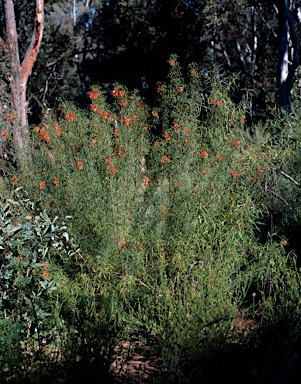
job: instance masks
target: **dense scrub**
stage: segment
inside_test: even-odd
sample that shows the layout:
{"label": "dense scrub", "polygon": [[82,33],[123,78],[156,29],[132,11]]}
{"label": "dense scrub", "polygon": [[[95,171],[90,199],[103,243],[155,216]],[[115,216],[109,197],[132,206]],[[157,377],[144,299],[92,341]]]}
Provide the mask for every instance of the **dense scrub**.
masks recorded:
{"label": "dense scrub", "polygon": [[[245,127],[246,107],[243,103],[236,105],[231,101],[231,91],[235,85],[233,79],[224,79],[216,72],[206,79],[200,79],[193,64],[185,82],[174,56],[169,61],[171,68],[168,82],[157,86],[158,99],[156,108],[150,110],[138,95],[117,84],[109,98],[96,87],[89,92],[90,110],[85,112],[68,103],[62,103],[61,117],[57,122],[49,113],[41,126],[34,127],[32,136],[33,164],[21,173],[14,170],[6,170],[1,180],[4,197],[2,201],[1,258],[1,326],[5,331],[0,346],[2,353],[0,369],[2,376],[14,381],[18,375],[30,381],[38,373],[52,375],[52,382],[90,382],[101,378],[108,382],[121,375],[111,367],[117,354],[128,353],[126,341],[132,342],[140,353],[157,357],[155,364],[161,378],[170,382],[195,382],[206,370],[204,362],[238,340],[244,346],[247,342],[244,327],[233,327],[238,318],[247,324],[247,320],[256,319],[256,329],[267,329],[284,321],[292,326],[290,336],[300,337],[294,320],[299,316],[300,296],[300,278],[296,255],[289,247],[286,221],[299,220],[298,195],[294,162],[298,158],[300,134],[297,116],[290,120],[289,136],[285,119],[279,119],[250,131]],[[16,344],[21,351],[13,360],[8,352]],[[31,201],[21,199],[19,185],[25,188]],[[69,216],[69,230],[64,223],[56,224]],[[201,80],[208,93],[199,93]],[[13,189],[19,198],[9,201]],[[282,123],[282,132],[272,130]]]}

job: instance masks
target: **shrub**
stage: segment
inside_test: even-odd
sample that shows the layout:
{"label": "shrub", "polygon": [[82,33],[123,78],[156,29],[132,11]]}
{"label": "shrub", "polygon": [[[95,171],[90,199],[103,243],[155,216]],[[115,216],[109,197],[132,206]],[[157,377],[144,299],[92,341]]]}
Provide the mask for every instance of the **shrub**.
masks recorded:
{"label": "shrub", "polygon": [[[158,105],[150,111],[137,94],[117,85],[113,88],[110,104],[97,86],[88,94],[91,100],[90,111],[83,112],[70,103],[62,103],[62,117],[57,121],[49,115],[41,126],[35,127],[33,136],[34,162],[32,167],[18,176],[35,200],[40,200],[46,209],[59,215],[73,215],[72,231],[80,246],[83,262],[75,266],[74,280],[62,286],[60,296],[65,308],[60,312],[72,337],[66,343],[65,356],[75,356],[85,366],[99,355],[104,359],[104,365],[108,370],[116,339],[139,339],[161,358],[161,365],[167,369],[170,380],[180,378],[196,366],[200,357],[209,350],[225,343],[231,333],[231,324],[237,315],[252,309],[266,319],[272,319],[276,312],[284,314],[299,308],[298,294],[299,288],[294,254],[287,254],[280,238],[259,240],[257,226],[268,212],[265,187],[274,166],[263,156],[267,143],[257,143],[244,132],[245,110],[244,104],[236,105],[230,100],[231,82],[222,80],[216,71],[207,80],[207,95],[199,92],[200,79],[194,66],[190,67],[188,81],[184,80],[175,57],[169,60],[171,68],[169,83],[158,85]],[[68,263],[63,270],[72,274],[72,269]]]}

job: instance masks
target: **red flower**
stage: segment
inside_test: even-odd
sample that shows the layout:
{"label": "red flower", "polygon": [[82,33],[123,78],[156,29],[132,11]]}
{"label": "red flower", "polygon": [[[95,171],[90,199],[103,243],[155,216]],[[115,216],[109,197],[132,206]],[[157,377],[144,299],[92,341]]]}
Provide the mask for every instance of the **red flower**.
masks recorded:
{"label": "red flower", "polygon": [[167,142],[171,140],[171,135],[165,132],[163,135],[163,137],[166,143]]}
{"label": "red flower", "polygon": [[111,173],[113,175],[117,172],[117,168],[116,167],[113,167],[109,168],[109,173]]}
{"label": "red flower", "polygon": [[110,156],[108,156],[105,161],[107,161],[105,162],[109,165],[107,166],[112,166],[112,157]]}
{"label": "red flower", "polygon": [[54,127],[54,131],[56,132],[58,136],[60,136],[64,133],[63,132],[62,130],[58,124],[57,123]]}
{"label": "red flower", "polygon": [[100,113],[100,115],[103,119],[107,119],[109,117],[109,113],[104,110],[103,109]]}
{"label": "red flower", "polygon": [[261,175],[264,173],[264,169],[262,168],[263,169],[258,169],[257,172],[260,176]]}
{"label": "red flower", "polygon": [[161,164],[162,163],[170,162],[170,159],[165,155],[164,154],[160,160]]}
{"label": "red flower", "polygon": [[60,184],[60,182],[58,178],[55,178],[53,181],[54,184],[57,188]]}
{"label": "red flower", "polygon": [[98,99],[100,95],[98,90],[97,89],[93,89],[93,90],[86,93],[88,97],[91,101]]}
{"label": "red flower", "polygon": [[150,178],[146,176],[145,176],[142,181],[142,183],[144,186],[148,186],[149,184],[149,182]]}
{"label": "red flower", "polygon": [[7,140],[9,135],[8,133],[9,132],[5,130],[1,132],[1,134],[3,138],[3,140]]}
{"label": "red flower", "polygon": [[203,150],[201,151],[201,155],[203,159],[207,159],[209,155],[207,151]]}
{"label": "red flower", "polygon": [[238,138],[236,138],[234,142],[232,144],[235,149],[239,144],[240,142]]}
{"label": "red flower", "polygon": [[17,185],[19,180],[20,179],[15,176],[14,175],[11,179],[12,184]]}
{"label": "red flower", "polygon": [[76,163],[76,167],[78,170],[82,170],[83,169],[84,161],[85,160],[80,160]]}
{"label": "red flower", "polygon": [[236,170],[232,170],[234,171],[231,171],[231,174],[232,178],[236,178],[238,176],[238,172]]}
{"label": "red flower", "polygon": [[98,108],[98,105],[96,104],[93,104],[89,105],[89,107],[92,112],[96,112]]}
{"label": "red flower", "polygon": [[130,127],[131,119],[125,116],[123,119],[124,124],[128,127],[129,125]]}
{"label": "red flower", "polygon": [[74,121],[76,119],[75,114],[74,112],[68,112],[66,115],[67,120],[70,121]]}
{"label": "red flower", "polygon": [[159,92],[159,94],[163,93],[163,88],[160,84],[160,86],[158,86],[156,90],[158,94]]}

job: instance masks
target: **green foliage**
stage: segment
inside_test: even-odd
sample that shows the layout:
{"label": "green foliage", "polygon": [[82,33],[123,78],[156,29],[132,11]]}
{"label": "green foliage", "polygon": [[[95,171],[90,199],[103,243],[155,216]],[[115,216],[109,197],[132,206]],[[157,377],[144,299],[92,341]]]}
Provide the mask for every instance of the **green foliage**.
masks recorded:
{"label": "green foliage", "polygon": [[[108,374],[119,340],[138,340],[158,357],[170,381],[189,380],[190,372],[198,367],[200,359],[210,351],[218,348],[233,338],[232,323],[237,316],[260,315],[265,325],[282,316],[299,314],[299,279],[294,253],[286,253],[284,238],[274,236],[258,237],[258,229],[269,210],[265,187],[273,175],[273,164],[277,159],[276,152],[269,149],[272,144],[270,140],[255,140],[244,132],[245,111],[244,104],[236,105],[231,100],[232,79],[226,80],[216,71],[205,79],[199,78],[197,68],[192,64],[186,81],[182,75],[176,57],[169,59],[170,68],[169,82],[157,86],[158,99],[157,106],[150,110],[138,95],[116,84],[108,101],[104,92],[95,87],[89,92],[90,111],[84,112],[69,103],[63,103],[61,117],[57,121],[49,114],[41,126],[36,126],[33,132],[34,164],[10,180],[25,186],[31,197],[53,215],[72,216],[72,232],[80,247],[75,254],[71,265],[65,250],[56,263],[56,315],[63,325],[60,330],[62,365],[85,383]],[[200,93],[200,82],[206,82],[207,95]],[[34,279],[37,288],[42,285]]]}
{"label": "green foliage", "polygon": [[17,188],[10,196],[2,197],[0,203],[0,218],[1,222],[0,243],[1,266],[0,273],[0,304],[1,350],[0,377],[12,377],[16,373],[27,376],[33,367],[40,369],[40,361],[50,353],[50,348],[56,344],[55,322],[53,310],[56,303],[57,282],[55,282],[55,265],[60,259],[72,257],[77,249],[72,243],[64,223],[58,223],[58,216],[53,219],[44,211],[29,199],[21,188]]}

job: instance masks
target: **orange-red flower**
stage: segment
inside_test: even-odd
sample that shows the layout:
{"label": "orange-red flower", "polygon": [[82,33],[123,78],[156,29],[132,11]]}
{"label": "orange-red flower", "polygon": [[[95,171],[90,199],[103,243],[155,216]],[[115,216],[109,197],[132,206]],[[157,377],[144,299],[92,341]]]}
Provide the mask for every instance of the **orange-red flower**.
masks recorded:
{"label": "orange-red flower", "polygon": [[210,100],[210,104],[213,105],[218,106],[216,107],[221,108],[222,104],[222,101],[217,100],[213,98],[213,99]]}
{"label": "orange-red flower", "polygon": [[100,116],[104,119],[107,119],[109,117],[109,113],[107,111],[103,110],[100,112]]}
{"label": "orange-red flower", "polygon": [[89,105],[89,107],[92,112],[96,112],[98,109],[98,105],[96,104],[93,104]]}
{"label": "orange-red flower", "polygon": [[124,240],[121,244],[121,248],[124,249],[127,247],[127,244]]}
{"label": "orange-red flower", "polygon": [[67,112],[66,117],[68,121],[75,121],[76,117],[74,112]]}
{"label": "orange-red flower", "polygon": [[152,116],[157,118],[158,116],[158,112],[154,110],[152,112]]}
{"label": "orange-red flower", "polygon": [[44,127],[40,129],[39,132],[40,135],[44,141],[49,141],[50,139],[50,137],[46,130],[46,127]]}
{"label": "orange-red flower", "polygon": [[169,63],[170,66],[174,66],[175,64],[175,60],[172,58],[170,58],[168,63]]}
{"label": "orange-red flower", "polygon": [[243,123],[244,123],[245,119],[245,116],[243,115],[241,116],[240,117],[240,122]]}
{"label": "orange-red flower", "polygon": [[281,242],[283,246],[287,246],[288,245],[288,241],[289,240],[285,239]]}
{"label": "orange-red flower", "polygon": [[138,242],[136,246],[136,247],[141,249],[144,245],[144,243],[142,242]]}
{"label": "orange-red flower", "polygon": [[130,118],[125,116],[123,119],[124,124],[128,127],[129,125],[130,127],[131,119]]}
{"label": "orange-red flower", "polygon": [[156,88],[157,93],[161,94],[162,92],[163,94],[163,88],[161,85]]}
{"label": "orange-red flower", "polygon": [[170,162],[170,159],[165,155],[163,155],[160,160],[161,164],[162,163]]}
{"label": "orange-red flower", "polygon": [[175,130],[175,131],[179,131],[181,129],[181,125],[177,123],[176,123],[172,124],[172,125]]}
{"label": "orange-red flower", "polygon": [[19,178],[15,176],[14,175],[11,179],[12,184],[17,185],[19,180]]}
{"label": "orange-red flower", "polygon": [[141,181],[144,186],[148,186],[149,184],[150,178],[146,176],[141,180],[143,181]]}
{"label": "orange-red flower", "polygon": [[78,170],[82,170],[84,165],[84,160],[80,160],[76,163],[76,167]]}
{"label": "orange-red flower", "polygon": [[263,169],[258,169],[257,172],[260,176],[261,175],[264,173],[264,169],[262,168]]}
{"label": "orange-red flower", "polygon": [[191,75],[194,76],[196,75],[196,71],[193,67],[190,71]]}
{"label": "orange-red flower", "polygon": [[114,88],[111,92],[111,94],[115,97],[117,97],[119,94],[119,89],[118,88]]}
{"label": "orange-red flower", "polygon": [[202,172],[204,176],[208,175],[208,170],[203,170]]}
{"label": "orange-red flower", "polygon": [[57,123],[54,127],[54,130],[58,136],[62,136],[63,132],[61,128]]}
{"label": "orange-red flower", "polygon": [[92,91],[87,92],[87,95],[91,101],[98,99],[100,95],[98,90],[97,89],[93,89]]}
{"label": "orange-red flower", "polygon": [[45,190],[46,186],[46,181],[40,181],[39,184],[39,189],[41,190]]}
{"label": "orange-red flower", "polygon": [[92,139],[90,143],[92,147],[93,146],[96,146],[97,144],[97,140],[96,139]]}
{"label": "orange-red flower", "polygon": [[190,141],[189,140],[185,140],[184,143],[184,147],[187,148],[189,147],[190,143]]}
{"label": "orange-red flower", "polygon": [[6,116],[7,122],[10,122],[8,123],[12,122],[14,115],[12,113],[8,113]]}
{"label": "orange-red flower", "polygon": [[54,184],[57,188],[60,184],[60,180],[57,178],[56,177],[53,181]]}
{"label": "orange-red flower", "polygon": [[234,171],[231,171],[231,174],[232,178],[236,178],[238,176],[238,172],[236,170],[232,170]]}
{"label": "orange-red flower", "polygon": [[112,157],[110,156],[108,156],[105,161],[107,161],[105,162],[109,165],[107,166],[112,166],[113,165],[112,162]]}
{"label": "orange-red flower", "polygon": [[8,131],[4,130],[1,132],[1,133],[3,140],[7,140],[9,136]]}
{"label": "orange-red flower", "polygon": [[235,149],[240,143],[239,139],[237,137],[232,144]]}
{"label": "orange-red flower", "polygon": [[111,173],[113,175],[118,171],[116,167],[112,167],[110,168],[109,169],[109,173]]}
{"label": "orange-red flower", "polygon": [[201,149],[201,155],[203,159],[207,159],[209,155],[209,153],[203,149],[202,151]]}
{"label": "orange-red flower", "polygon": [[218,155],[218,157],[217,157],[219,161],[221,161],[225,158],[224,157],[223,155]]}
{"label": "orange-red flower", "polygon": [[47,270],[47,266],[46,268],[45,266],[41,272],[41,276],[45,279],[47,280],[49,278],[49,274]]}
{"label": "orange-red flower", "polygon": [[184,86],[179,86],[178,89],[180,93],[183,93],[184,91]]}
{"label": "orange-red flower", "polygon": [[191,130],[190,129],[186,129],[186,131],[185,129],[183,133],[185,137],[189,137],[191,132]]}
{"label": "orange-red flower", "polygon": [[167,142],[171,140],[171,135],[165,132],[163,135],[164,141]]}

